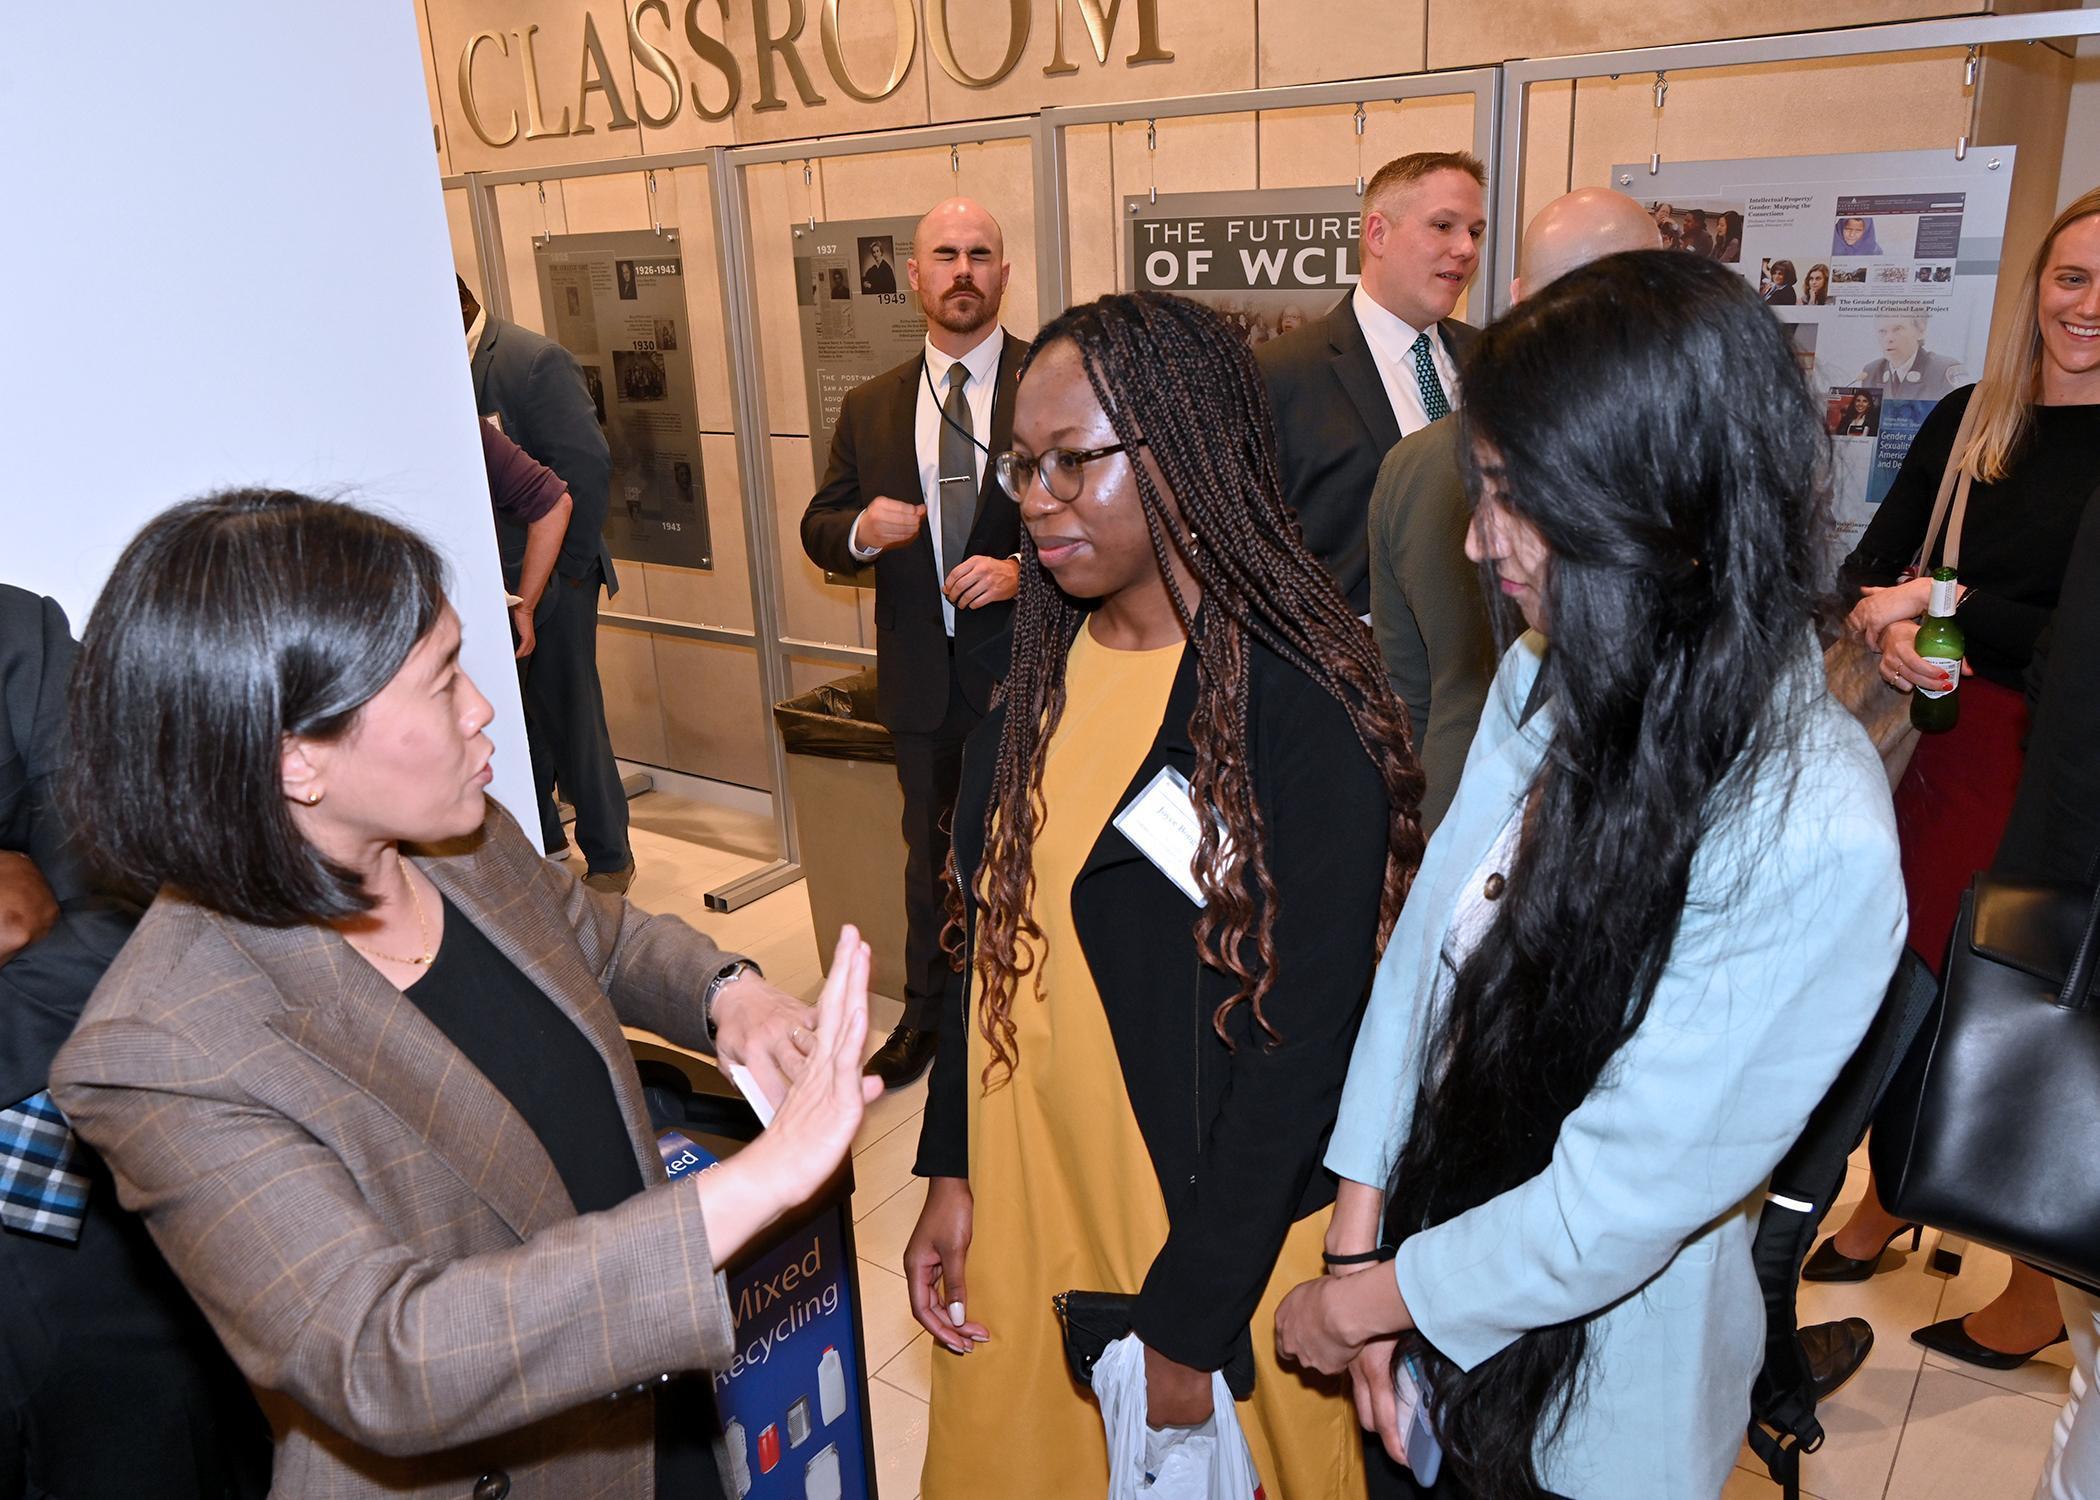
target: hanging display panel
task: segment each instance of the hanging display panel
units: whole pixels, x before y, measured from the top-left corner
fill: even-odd
[[[1361,200],[1351,186],[1126,197],[1126,286],[1184,294],[1215,308],[1256,345],[1323,316],[1358,282],[1358,241],[1361,230]]]
[[[536,241],[534,254],[544,322],[548,334],[579,359],[611,451],[611,486],[605,538],[615,559],[711,570],[712,563],[682,251],[676,230],[667,229],[550,236]]]
[[[1756,289],[1788,331],[1798,362],[1822,402],[1833,445],[1836,519],[1840,546],[1849,551],[1888,491],[1919,426],[1938,399],[1979,378],[1985,364],[2015,157],[2014,147],[1970,147],[1964,160],[1948,149],[1666,164],[1651,175],[1648,162],[1614,166],[1611,185],[1638,198],[1655,215],[1666,247],[1708,256],[1733,267]]]

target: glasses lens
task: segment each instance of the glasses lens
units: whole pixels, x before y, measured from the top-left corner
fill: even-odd
[[[998,455],[995,461],[995,472],[1003,490],[1017,503],[1022,500],[1033,474],[1034,463],[1017,452],[1009,450]]]
[[[1037,461],[1040,467],[1045,487],[1054,498],[1067,502],[1077,499],[1083,486],[1084,461],[1070,449],[1052,448],[1041,455]]]

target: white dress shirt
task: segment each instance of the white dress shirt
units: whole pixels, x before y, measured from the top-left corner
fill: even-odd
[[[470,362],[478,352],[478,348],[487,323],[486,309],[477,309],[475,317],[466,330],[466,339]]]
[[[939,474],[940,441],[950,368],[959,362],[967,371],[964,389],[977,442],[973,446],[973,489],[981,490],[988,454],[992,410],[1004,339],[1003,329],[995,323],[990,334],[958,360],[926,341],[918,381],[914,436],[922,503],[927,507],[923,523],[934,551],[937,582],[944,583],[953,564],[943,554]],[[856,556],[871,561],[880,551],[865,549],[857,542],[857,519],[848,543]],[[954,605],[942,594],[943,626],[952,637],[955,625]]]
[[[1414,329],[1375,300],[1359,282],[1352,299],[1354,312],[1370,347],[1403,438],[1429,425],[1417,377],[1412,347],[1423,330]],[[1432,326],[1428,331],[1431,360],[1443,386],[1448,404],[1454,410],[1460,405],[1456,368],[1438,329]]]

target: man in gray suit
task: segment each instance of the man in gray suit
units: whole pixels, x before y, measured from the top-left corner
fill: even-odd
[[[1371,180],[1364,193],[1359,244],[1360,280],[1353,293],[1337,302],[1325,317],[1258,346],[1256,354],[1272,403],[1285,501],[1297,515],[1309,550],[1323,563],[1360,615],[1370,609],[1364,547],[1366,510],[1380,461],[1394,443],[1443,416],[1457,404],[1457,363],[1475,330],[1450,317],[1476,270],[1485,222],[1483,165],[1466,153],[1414,153],[1387,163]]]
[[[1425,833],[1435,830],[1455,792],[1496,665],[1494,636],[1478,570],[1463,554],[1470,513],[1462,479],[1455,418],[1446,416],[1397,443],[1381,466],[1371,498],[1368,531],[1369,594],[1373,629],[1395,691],[1407,705],[1426,782],[1420,816]],[[1561,197],[1540,210],[1521,237],[1520,273],[1511,286],[1517,300],[1579,266],[1620,250],[1661,248],[1656,222],[1629,197],[1602,188],[1585,188]]]
[[[586,884],[615,893],[625,892],[634,877],[625,795],[609,739],[596,656],[599,590],[617,594],[618,579],[602,534],[609,504],[610,452],[580,365],[567,349],[528,329],[487,315],[461,278],[458,287],[470,353],[477,410],[536,461],[554,471],[566,485],[574,507],[552,581],[533,620],[537,643],[520,672],[543,847],[550,856],[566,856],[567,843],[553,798],[555,783],[576,809],[576,841],[587,862]]]
[[[1923,347],[1929,320],[1921,315],[1895,315],[1880,319],[1876,328],[1884,356],[1867,364],[1852,385],[1884,388],[1886,400],[1915,400],[1936,402],[1960,387],[1974,380],[1957,358],[1935,353]]]

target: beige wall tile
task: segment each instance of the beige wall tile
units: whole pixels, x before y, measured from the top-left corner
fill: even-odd
[[[2017,303],[2025,267],[2055,217],[2058,183],[2067,145],[2067,131],[2077,60],[2047,46],[1988,47],[1979,86],[1978,143],[2018,145],[2007,220],[2004,255],[1994,311],[1994,329],[2004,331]]]
[[[932,120],[952,120],[1031,112],[1043,107],[1179,96],[1255,86],[1255,20],[1256,0],[1157,0],[1158,44],[1173,55],[1172,63],[1128,64],[1139,43],[1139,0],[1123,0],[1109,42],[1107,64],[1098,61],[1076,0],[1057,6],[1050,0],[1032,0],[1032,21],[1021,59],[1003,81],[984,89],[959,84],[936,64],[929,74]],[[982,78],[996,69],[1009,45],[1008,7],[999,0],[921,0],[929,15],[942,4],[953,17],[954,56],[963,71]],[[1046,78],[1056,50],[1056,11],[1064,12],[1064,56],[1077,72]]]
[[[1572,80],[1533,85],[1528,92],[1525,144],[1525,180],[1519,219],[1526,223],[1544,204],[1572,189],[1570,149],[1575,115],[1576,85]]]
[[[619,757],[657,765],[667,765],[667,739],[659,699],[658,672],[650,635],[643,631],[601,623],[598,633],[598,664],[612,746]],[[627,596],[636,586],[627,585],[619,598],[622,607],[633,608]]]
[[[1263,8],[1259,15],[1259,84],[1264,87],[1420,71],[1424,65],[1427,0],[1289,0]]]
[[[748,649],[660,636],[653,639],[666,739],[666,759],[657,763],[691,774],[771,790],[766,737],[770,732],[770,705],[762,703],[756,655]]]
[[[1109,292],[1117,287],[1122,254],[1123,193],[1113,171],[1112,143],[1113,125],[1103,124],[1074,127],[1065,132],[1067,191],[1067,233],[1066,255],[1071,301],[1078,304]]]
[[[1385,162],[1403,154],[1422,151],[1470,151],[1474,143],[1474,102],[1470,94],[1401,101],[1372,101],[1365,104],[1366,127],[1360,154],[1354,128],[1354,106],[1345,105],[1308,109],[1263,111],[1260,117],[1261,186],[1270,188],[1353,184],[1360,170],[1367,179]]]
[[[1666,160],[1698,160],[1912,149],[1941,145],[1951,148],[1968,115],[1959,50],[1907,54],[1896,60],[1840,59],[1673,73],[1662,123],[1661,150]],[[1651,77],[1580,81],[1575,116],[1572,185],[1604,184],[1614,162],[1646,162],[1656,139]],[[1869,107],[1868,101],[1901,101],[1901,109]]]
[[[443,196],[454,265],[459,275],[464,278],[479,299],[485,300],[485,281],[473,240],[467,191],[463,189],[446,189]]]
[[[481,171],[637,155],[643,148],[635,108],[633,70],[621,0],[428,0],[427,31],[452,171]],[[603,46],[609,77],[634,128],[614,128],[606,96],[593,92],[584,111],[577,110],[587,13]],[[459,81],[461,59],[474,35],[484,31],[497,33],[502,42],[485,42],[475,55],[473,98],[483,127],[494,140],[506,139],[515,112],[517,137],[501,148],[487,145],[472,129],[463,110]],[[532,139],[523,44],[517,35],[537,24],[539,30],[531,35],[542,121],[548,131],[560,130],[566,109],[570,134]]]
[[[774,437],[771,447],[775,486],[775,519],[778,530],[785,634],[800,638],[844,645],[861,645],[859,590],[847,585],[825,583],[823,571],[808,559],[800,542],[799,523],[815,487],[808,437]]]
[[[1428,0],[1428,67],[1437,68],[1490,64],[1518,57],[1534,58],[1738,36],[1753,31],[1759,34],[1818,29],[1986,10],[1986,5],[1935,0],[1770,0],[1752,13],[1734,0],[1583,0],[1579,5],[1565,0]]]
[[[715,241],[709,168],[693,167],[658,173],[658,209],[664,223],[678,225],[684,254],[687,309],[692,331],[691,346],[699,420],[705,431],[727,433],[735,428],[734,407],[730,384],[729,353],[718,250]]]
[[[812,181],[806,192],[799,163],[755,166],[742,172],[747,185],[757,303],[768,430],[776,435],[809,433],[808,408],[804,387],[801,327],[793,282],[792,225],[806,223],[813,209],[819,221],[827,217],[821,184],[812,170]]]
[[[540,185],[533,183],[500,185],[493,189],[502,235],[503,260],[508,283],[513,321],[544,333],[534,256],[534,238],[542,233],[543,223],[551,233],[565,233],[558,182],[546,185],[547,200],[544,207],[539,200]]]

